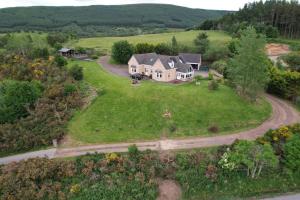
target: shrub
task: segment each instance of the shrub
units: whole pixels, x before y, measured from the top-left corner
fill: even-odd
[[[24,117],[28,115],[28,109],[33,106],[36,101],[41,95],[42,92],[41,85],[37,82],[17,81],[11,80],[8,80],[0,82],[0,123],[13,122],[19,118]]]
[[[217,71],[218,73],[223,74],[224,74],[225,71],[227,67],[227,62],[224,60],[220,60],[213,62],[213,64],[211,66],[211,68]]]
[[[215,133],[219,132],[219,127],[217,125],[213,125],[209,127],[208,130],[210,132]]]
[[[219,85],[217,81],[215,80],[213,80],[209,82],[208,87],[209,90],[217,90],[219,87]]]
[[[297,99],[296,98],[300,96],[300,73],[295,71],[281,71],[277,69],[273,66],[269,71],[269,75],[270,79],[269,83],[267,85],[267,92],[289,100],[295,101]]]
[[[256,177],[260,176],[264,168],[275,168],[278,164],[278,158],[276,157],[270,144],[266,144],[262,145],[252,141],[244,141],[242,140],[237,142],[233,145],[232,149],[227,152],[226,151],[219,162],[222,168],[226,168],[232,170],[239,168],[243,169],[244,168],[248,176],[252,178],[256,178]]]
[[[169,128],[170,132],[173,133],[177,130],[177,128],[176,124],[171,124]]]
[[[294,171],[299,171],[300,169],[300,134],[296,135],[294,135],[290,138],[289,138],[284,146],[284,163],[287,168]]]
[[[67,96],[68,96],[76,92],[77,90],[77,89],[76,85],[72,84],[66,84],[64,87],[64,95]]]
[[[135,47],[135,53],[140,54],[146,53],[150,53],[154,52],[155,46],[151,44],[145,43],[138,43]]]
[[[99,56],[97,55],[91,55],[91,58],[95,60],[99,58]]]
[[[172,55],[172,47],[169,45],[165,43],[159,43],[161,44],[157,44],[154,49],[157,54],[166,55]]]
[[[54,60],[58,67],[62,67],[67,65],[68,64],[67,60],[62,56],[58,55],[54,58],[56,59]]]
[[[75,65],[74,65],[70,68],[69,72],[72,77],[76,80],[79,81],[83,79],[83,68],[77,64]]]
[[[132,55],[133,55],[134,51],[134,47],[126,41],[121,41],[114,43],[112,49],[112,58],[117,62],[123,64],[127,64]]]

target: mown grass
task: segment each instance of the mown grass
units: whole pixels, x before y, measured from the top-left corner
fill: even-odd
[[[88,143],[105,143],[157,139],[162,136],[175,137],[180,137],[206,135],[213,135],[206,129],[214,125],[219,127],[221,133],[231,132],[255,126],[259,124],[266,119],[270,115],[271,107],[267,102],[263,101],[256,105],[250,104],[239,98],[231,88],[221,85],[218,91],[208,91],[208,81],[202,81],[200,87],[193,84],[175,85],[146,81],[137,86],[132,86],[129,79],[110,74],[104,70],[96,62],[87,62],[73,61],[68,65],[78,64],[84,67],[84,72],[85,80],[94,87],[102,91],[93,103],[86,109],[75,114],[68,127],[70,133],[73,139]],[[167,112],[171,112],[171,117],[169,120],[162,115]]]
[[[178,42],[185,45],[193,46],[193,41],[197,35],[200,31],[181,31],[183,32],[176,31],[176,32],[156,34],[140,35],[136,36],[122,37],[101,37],[87,38],[79,39],[78,42],[72,42],[65,45],[74,46],[74,47],[79,46],[87,48],[95,48],[102,51],[109,53],[113,44],[114,43],[121,40],[128,40],[131,44],[144,43],[156,44],[160,43],[171,42],[172,37],[175,36]],[[222,45],[230,41],[231,37],[225,33],[220,31],[204,31],[208,34],[210,42],[214,45]]]

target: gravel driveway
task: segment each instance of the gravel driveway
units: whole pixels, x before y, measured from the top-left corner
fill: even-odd
[[[111,73],[116,75],[125,77],[129,77],[128,66],[128,65],[115,64],[111,64],[109,63],[110,59],[110,56],[103,56],[98,60],[98,64],[99,64],[107,71]]]

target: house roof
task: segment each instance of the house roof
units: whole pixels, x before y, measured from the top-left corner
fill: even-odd
[[[163,65],[166,70],[172,69],[175,68],[176,70],[177,71],[185,73],[187,73],[191,67],[191,66],[192,65],[184,63],[186,62],[182,57],[178,56],[173,56],[159,55],[155,53],[149,53],[145,54],[135,54],[133,55],[139,64],[154,65],[155,62],[159,59]],[[199,60],[198,59],[198,64],[200,61],[200,56],[198,56]],[[196,54],[199,55],[201,54]]]
[[[201,54],[184,53],[180,53],[179,56],[183,61],[184,59],[184,62],[189,63],[200,63],[201,58]]]
[[[73,50],[72,49],[66,48],[63,48],[58,51],[64,53],[71,51],[69,50]]]
[[[156,61],[158,57],[159,56],[155,53],[148,53],[144,54],[135,54],[133,55],[136,59],[139,64],[153,65]]]

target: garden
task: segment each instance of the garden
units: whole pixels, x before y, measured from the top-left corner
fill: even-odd
[[[223,84],[219,84],[218,90],[209,90],[209,80],[201,80],[199,85],[194,84],[196,82],[178,85],[160,83],[149,81],[143,81],[137,86],[131,85],[130,79],[111,74],[106,71],[95,62],[88,62],[74,61],[69,63],[70,66],[78,64],[83,67],[84,76],[84,80],[98,91],[98,96],[88,108],[82,111],[78,111],[68,125],[69,135],[76,140],[85,143],[107,143],[135,141],[158,139],[161,137],[168,137],[172,138],[177,137],[200,136],[231,133],[237,131],[254,127],[260,124],[270,116],[271,110],[271,106],[264,99],[260,99],[257,103],[251,103],[244,100],[237,95],[233,89]],[[209,129],[216,126],[217,131],[211,132]],[[171,113],[167,117],[165,113]]]

